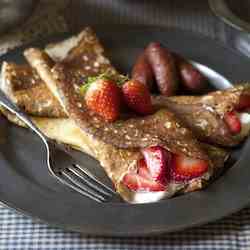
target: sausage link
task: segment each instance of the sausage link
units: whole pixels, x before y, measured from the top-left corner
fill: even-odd
[[[178,88],[178,82],[179,84],[177,70],[174,56],[173,56],[169,50],[161,46],[160,43],[154,42],[150,43],[146,49],[146,53],[147,57],[149,63],[152,68],[160,93],[163,95],[168,96],[175,95]]]
[[[153,90],[154,75],[152,69],[147,60],[145,52],[143,52],[143,53],[139,55],[134,66],[133,65],[132,74],[132,79],[134,79],[148,86],[149,90]]]
[[[176,59],[178,71],[179,71],[180,77],[182,83],[185,87],[188,90],[193,93],[200,93],[208,87],[208,82],[205,76],[189,62],[186,59],[179,55],[175,53],[173,53]]]

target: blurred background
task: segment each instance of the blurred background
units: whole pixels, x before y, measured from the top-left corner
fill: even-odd
[[[60,20],[64,19],[69,30],[77,30],[86,25],[118,25],[122,24],[139,25],[153,25],[165,27],[176,27],[202,33],[225,43],[229,46],[234,47],[247,54],[250,55],[250,0],[244,0],[237,1],[233,0],[192,0],[187,1],[177,0],[158,0],[156,1],[148,0],[54,0],[0,0],[0,32],[2,35],[10,32],[14,30],[21,30],[26,24],[26,29],[31,27],[31,23],[37,33],[42,25],[47,26],[47,31],[52,26],[60,25]],[[47,34],[43,30],[42,34]],[[62,30],[64,32],[65,26]]]

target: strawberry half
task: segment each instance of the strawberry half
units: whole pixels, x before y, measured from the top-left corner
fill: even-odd
[[[241,129],[241,122],[237,115],[238,114],[234,111],[232,111],[227,113],[226,113],[224,117],[224,119],[230,130],[232,134],[236,134],[240,133]]]
[[[111,122],[115,121],[119,116],[120,112],[121,100],[121,91],[117,84],[112,81],[108,80],[101,79],[97,79],[95,82],[91,83],[89,87],[87,89],[85,95],[85,100],[88,107],[88,108],[97,113],[106,120],[106,121]]]
[[[153,179],[148,168],[144,159],[140,159],[138,163],[138,175],[139,175],[144,178],[149,180],[153,180]]]
[[[175,181],[187,181],[200,176],[204,174],[208,169],[208,164],[206,161],[198,159],[191,158],[183,155],[175,155],[173,156],[172,165],[172,169],[171,173],[172,177]]]
[[[163,184],[165,184],[169,176],[168,170],[170,169],[169,167],[171,163],[172,155],[172,154],[163,148],[159,146],[154,146],[143,149],[142,152],[144,156],[147,167],[153,179],[153,180],[158,181]]]
[[[153,105],[152,105],[150,93],[146,85],[143,84],[138,81],[134,80],[130,80],[125,83],[122,87],[123,96],[126,104],[131,109],[139,114],[145,115],[150,114],[153,112]]]
[[[147,167],[146,163],[144,159],[140,159],[138,163],[138,173],[129,173],[124,176],[123,180],[123,184],[127,186],[130,189],[134,191],[150,191],[152,192],[163,191],[167,188],[164,185],[158,182],[153,180]]]
[[[163,191],[165,190],[165,186],[159,183],[152,180],[149,180],[142,177],[137,174],[126,174],[123,179],[123,183],[130,189],[134,191],[150,191],[152,192]]]

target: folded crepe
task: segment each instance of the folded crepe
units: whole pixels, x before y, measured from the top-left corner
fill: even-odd
[[[187,127],[188,127],[197,135],[200,140],[224,146],[233,146],[237,145],[245,139],[250,133],[250,115],[248,111],[250,107],[250,84],[241,84],[231,88],[217,91],[201,96],[178,96],[167,98],[163,96],[157,96],[153,97],[153,104],[159,107],[166,107],[180,117]],[[232,131],[231,126],[236,127],[237,131]]]
[[[227,156],[225,151],[209,146],[200,145],[189,130],[182,126],[181,122],[171,113],[166,110],[161,110],[154,115],[143,118],[135,118],[123,121],[113,124],[106,124],[96,115],[82,109],[84,104],[81,98],[81,105],[76,104],[75,100],[72,96],[68,97],[68,102],[73,102],[69,108],[68,104],[63,97],[72,91],[77,94],[79,84],[82,84],[82,74],[77,73],[81,71],[84,74],[87,64],[82,68],[80,58],[84,58],[85,52],[84,47],[77,44],[69,51],[67,55],[62,57],[61,50],[66,51],[62,48],[57,50],[57,45],[54,45],[53,53],[49,55],[56,61],[61,60],[60,64],[53,65],[47,55],[40,51],[37,58],[36,50],[30,50],[26,52],[26,56],[40,78],[44,89],[44,93],[49,92],[46,86],[50,88],[53,95],[47,95],[54,101],[50,103],[51,110],[48,112],[45,105],[41,105],[39,114],[57,117],[67,116],[70,118],[58,118],[32,117],[33,120],[42,131],[49,137],[58,141],[72,146],[98,159],[108,175],[115,185],[117,190],[122,196],[126,200],[130,202],[150,202],[158,200],[163,197],[168,197],[173,195],[180,190],[184,192],[188,192],[202,188],[204,182],[212,176],[214,169],[222,167]],[[198,158],[209,162],[209,169],[204,175],[182,183],[170,182],[164,192],[135,192],[127,188],[123,181],[123,177],[129,172],[137,171],[138,165],[138,161],[143,157],[140,150],[141,147],[151,146],[152,145],[160,145],[172,152],[176,154],[183,154],[193,158]],[[17,92],[21,90],[27,93],[35,86],[32,85],[26,86],[22,80],[18,84],[11,80],[6,81],[8,74],[3,74],[2,89],[12,89],[7,93],[13,99],[17,97]],[[53,71],[62,64],[66,68],[63,72],[63,77],[66,74],[68,80],[63,83],[71,90],[60,93],[57,88],[56,81],[52,72],[61,72],[59,71]],[[37,107],[34,102],[39,103],[40,95],[35,101],[32,97],[27,99],[25,105],[31,108],[26,112],[32,115],[37,115]],[[3,111],[9,120],[22,125],[14,116],[5,111]],[[130,136],[145,138],[137,142],[135,139],[131,141]],[[52,107],[58,108],[59,105],[61,114],[58,116]],[[103,60],[106,64],[106,69],[110,68],[114,70],[107,60]],[[19,89],[17,90],[12,86],[19,85]],[[134,132],[130,134],[127,134],[128,129]],[[107,126],[109,129],[109,133],[105,132]],[[119,140],[125,140],[125,142],[117,143]],[[115,135],[115,140],[109,138]],[[50,87],[51,80],[54,81]],[[80,46],[83,50],[78,50]],[[101,70],[95,74],[103,72]],[[96,127],[99,123],[101,127]],[[19,74],[18,69],[15,73]],[[30,71],[33,75],[34,70]],[[87,116],[82,118],[83,114]]]
[[[177,96],[173,97],[155,96],[152,98],[154,106],[165,107],[177,114],[182,121],[192,130],[199,140],[206,142],[224,146],[235,146],[242,142],[250,133],[250,117],[246,111],[237,112],[241,123],[241,131],[237,134],[232,133],[224,119],[225,114],[235,109],[239,104],[241,99],[249,96],[250,88],[249,84],[237,85],[229,89],[220,91],[216,91],[200,97],[196,96]],[[13,63],[4,62],[2,66],[2,88],[11,98],[15,102],[27,112],[32,115],[48,117],[67,117],[67,115],[58,101],[49,90],[46,85],[35,71],[29,65],[17,65]],[[63,48],[63,46],[55,45],[49,45],[46,50],[49,55],[56,61],[59,58],[64,59],[65,57],[59,55],[63,53],[56,47]],[[116,72],[109,62],[104,69],[96,72],[96,74],[109,70]],[[81,77],[75,84],[82,85]],[[84,43],[80,40],[81,47],[84,47]],[[90,75],[94,75],[94,73],[86,72]],[[89,60],[90,65],[95,63]],[[65,42],[60,42],[63,44],[70,44]],[[102,59],[102,61],[107,61],[107,59]],[[47,63],[50,63],[47,57]],[[54,51],[58,51],[58,55]]]
[[[24,109],[28,113],[36,116],[53,117],[68,117],[57,100],[49,90],[46,85],[34,69],[33,69],[28,65],[19,65],[9,62],[3,62],[1,72],[1,88],[16,104]],[[107,71],[114,73],[116,73],[115,69],[104,54],[104,50],[97,37],[91,28],[88,27],[84,29],[77,35],[58,43],[50,44],[45,47],[45,50],[48,55],[45,59],[47,64],[51,66],[58,61],[62,61],[65,59],[75,58],[74,73],[80,83],[82,83],[86,76],[94,76]]]
[[[114,148],[122,154],[128,154],[138,157],[136,161],[134,157],[129,165],[130,158],[126,157],[126,167],[118,174],[116,173],[110,176],[112,180],[116,185],[117,190],[123,193],[124,189],[128,191],[122,181],[124,176],[129,172],[138,173],[138,160],[142,157],[140,149],[156,145],[165,148],[167,151],[177,155],[184,155],[193,159],[200,159],[209,162],[210,166],[208,171],[198,179],[201,181],[210,177],[213,164],[210,160],[205,149],[202,147],[189,130],[182,126],[181,122],[177,120],[174,114],[164,109],[159,111],[152,115],[138,118],[132,118],[111,123],[106,122],[96,114],[88,109],[84,103],[84,99],[76,86],[80,84],[74,76],[74,67],[71,67],[71,59],[58,63],[52,68],[46,61],[47,55],[41,50],[33,48],[25,51],[25,55],[30,64],[35,68],[50,90],[61,104],[68,115],[81,130],[81,131],[97,141]],[[167,186],[165,192],[160,192],[162,196],[167,196],[172,195],[185,186],[193,181],[181,182],[170,181]],[[132,197],[141,197],[143,193],[137,194],[129,190],[128,194]],[[149,192],[144,192],[143,196],[148,197]],[[159,193],[152,196],[159,198]],[[110,173],[110,168],[105,170]],[[110,159],[110,153],[106,156]]]
[[[154,202],[166,197],[171,197],[178,193],[185,193],[201,189],[205,187],[210,179],[217,173],[221,172],[224,164],[228,157],[228,152],[222,149],[206,144],[202,145],[208,156],[211,161],[209,170],[203,175],[198,178],[193,179],[187,182],[170,182],[164,192],[134,192],[128,189],[122,182],[124,176],[129,172],[137,171],[138,165],[138,161],[143,157],[139,150],[120,149],[111,145],[95,139],[88,134],[83,132],[75,123],[73,120],[65,118],[51,118],[31,117],[34,123],[50,138],[70,146],[75,149],[79,150],[93,157],[98,160],[113,183],[117,192],[119,192],[123,199],[131,203],[141,203]],[[12,122],[20,126],[25,126],[18,118],[3,110],[4,115]]]

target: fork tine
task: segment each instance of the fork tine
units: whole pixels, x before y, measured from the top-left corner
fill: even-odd
[[[99,194],[98,193],[87,186],[83,185],[83,183],[78,180],[77,179],[75,175],[69,171],[62,171],[61,174],[64,178],[63,179],[65,184],[66,184],[80,193],[96,201],[101,202],[105,202],[106,200],[106,198]],[[70,184],[69,182],[70,180]]]
[[[82,168],[81,167],[80,165],[76,164],[74,164],[75,168],[77,168],[78,171],[77,172],[83,176],[83,175],[86,176],[98,186],[102,187],[102,191],[103,190],[108,193],[113,195],[117,195],[117,193],[112,189],[111,188],[100,181],[92,174],[87,170]],[[79,171],[80,169],[80,173]]]
[[[85,173],[77,168],[73,167],[68,168],[68,170],[72,172],[86,183],[86,185],[90,186],[91,188],[100,193],[109,197],[111,197],[114,195],[109,190],[107,191],[105,187],[105,189],[98,183],[97,183],[90,177]]]

